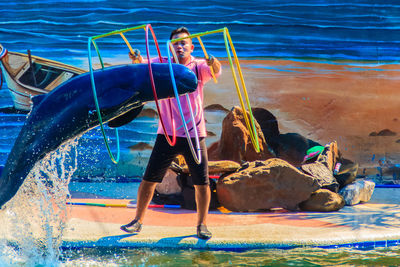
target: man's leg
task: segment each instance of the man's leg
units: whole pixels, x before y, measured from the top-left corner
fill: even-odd
[[[210,203],[211,195],[210,189],[208,184],[204,185],[194,185],[195,189],[195,196],[197,211],[197,236],[202,239],[210,239],[212,236],[212,234],[208,229],[206,225],[206,221]]]
[[[137,205],[135,219],[129,223],[120,227],[121,230],[132,233],[141,231],[142,226],[142,222],[146,211],[148,206],[152,199],[157,183],[161,182],[175,154],[165,139],[163,135],[157,135],[156,141],[151,155],[142,181],[140,184],[137,195]]]
[[[152,199],[155,189],[157,182],[150,182],[143,180],[140,184],[138,191],[137,202],[136,214],[135,219],[141,223],[143,222],[143,219],[148,206],[150,203]]]
[[[193,179],[195,190],[195,198],[197,210],[197,236],[202,239],[208,239],[212,237],[211,232],[207,230],[206,222],[209,206],[211,198],[211,194],[209,186],[208,167],[208,162],[207,149],[205,144],[205,140],[203,137],[200,142],[201,158],[201,163],[197,164],[194,160],[189,149],[185,150],[184,156],[189,168],[191,174]],[[191,142],[194,142],[193,138]]]
[[[202,224],[206,225],[206,221],[209,208],[209,207],[211,196],[210,188],[208,184],[204,185],[194,185],[195,189],[195,198],[197,210],[197,225],[201,225]]]
[[[151,182],[143,180],[142,181],[138,189],[137,202],[136,215],[134,220],[127,224],[120,227],[120,229],[126,232],[132,233],[141,231],[143,219],[148,206],[152,199],[157,182]]]

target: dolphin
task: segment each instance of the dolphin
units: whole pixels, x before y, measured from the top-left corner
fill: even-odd
[[[0,176],[0,208],[14,196],[37,161],[41,160],[47,154],[72,138],[84,133],[99,125],[91,84],[90,73],[84,73],[65,82],[47,94],[32,97],[33,106],[15,142]],[[130,64],[105,68],[93,72],[97,95],[102,117],[103,123],[122,118],[123,123],[117,121],[117,125],[127,123],[139,114],[145,102],[154,100],[147,64]],[[167,64],[153,63],[152,68],[158,98],[174,97],[172,84]],[[178,64],[173,64],[176,83],[179,94],[194,92],[197,87],[197,77],[190,69]],[[126,114],[130,114],[128,119],[123,118]]]

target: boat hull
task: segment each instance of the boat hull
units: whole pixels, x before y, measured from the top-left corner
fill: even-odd
[[[0,54],[2,55],[0,59],[3,76],[11,95],[15,108],[19,110],[30,111],[32,107],[32,103],[31,98],[37,95],[48,93],[64,82],[75,76],[86,72],[85,70],[55,61],[50,60],[34,56],[28,56],[28,54],[6,51],[4,47],[0,45]]]

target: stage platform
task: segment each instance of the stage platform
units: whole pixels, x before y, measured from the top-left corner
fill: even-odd
[[[346,207],[337,212],[292,212],[280,209],[269,212],[239,213],[224,211],[210,211],[207,225],[213,236],[209,241],[201,240],[196,237],[196,212],[182,209],[152,208],[147,211],[142,231],[137,234],[127,234],[119,229],[120,225],[128,223],[134,218],[135,208],[113,207],[103,207],[68,205],[68,221],[63,237],[63,247],[128,247],[212,249],[235,250],[269,248],[292,248],[302,246],[325,247],[382,247],[396,245],[400,243],[400,188],[376,188],[372,198],[370,202]],[[72,199],[72,202],[84,202],[114,204],[127,204],[130,200],[104,199]]]

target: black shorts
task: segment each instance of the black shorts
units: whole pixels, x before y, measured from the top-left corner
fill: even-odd
[[[143,179],[150,182],[156,182],[160,183],[162,180],[173,159],[178,155],[183,155],[187,164],[195,185],[204,185],[209,184],[208,167],[208,159],[207,150],[204,137],[200,138],[201,163],[197,164],[194,159],[187,140],[185,137],[178,137],[175,146],[170,146],[167,141],[164,135],[158,134],[156,140],[155,144],[148,163]],[[196,145],[195,139],[192,138],[193,145]],[[196,146],[195,149],[197,151]]]

